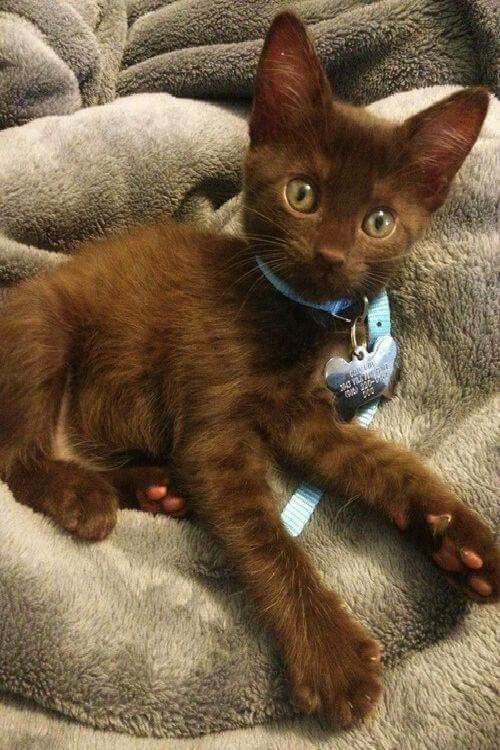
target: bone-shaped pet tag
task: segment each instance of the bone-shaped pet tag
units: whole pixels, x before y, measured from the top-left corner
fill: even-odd
[[[325,366],[325,377],[328,388],[336,394],[339,412],[346,418],[353,416],[357,409],[379,398],[390,391],[397,353],[397,344],[390,334],[379,336],[371,352],[364,346],[357,346],[354,351],[352,360],[349,362],[338,356],[332,357]]]

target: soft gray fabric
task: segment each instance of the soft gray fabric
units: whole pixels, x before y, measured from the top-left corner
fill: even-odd
[[[291,3],[279,0],[199,0],[172,2],[167,0],[128,0],[129,18],[132,22],[126,44],[123,69],[119,75],[117,86],[121,95],[143,91],[167,91],[176,95],[220,98],[249,96],[264,34],[274,13],[287,6],[295,9],[308,24],[320,57],[339,95],[353,101],[366,103],[395,92],[421,86],[458,82],[468,84],[480,82],[493,86],[496,82],[497,28],[492,4],[487,0],[378,0],[297,0]]]
[[[82,107],[109,101],[115,97],[115,86],[126,36],[126,14],[123,0],[0,0],[0,128],[23,123],[44,115],[70,113]]]
[[[498,27],[492,0],[297,0],[290,2],[281,0],[141,0],[0,0],[0,128],[50,114],[66,114],[85,106],[107,102],[119,95],[156,91],[187,97],[222,98],[249,97],[263,37],[275,12],[288,6],[296,10],[309,25],[320,55],[339,95],[357,102],[370,102],[397,91],[436,84],[480,83],[493,87],[497,83]]]
[[[242,728],[290,716],[280,662],[268,636],[260,627],[244,594],[228,574],[213,544],[195,524],[123,510],[111,538],[97,545],[81,544],[54,528],[47,519],[16,503],[5,487],[0,488],[0,687],[94,726],[150,736],[183,737],[237,727],[242,730],[218,737],[214,747],[328,747],[353,750],[378,747],[419,748],[490,748],[496,747],[494,698],[495,610],[468,605],[449,588],[441,575],[394,530],[359,505],[323,501],[302,538],[325,577],[386,646],[385,696],[371,722],[347,733],[323,732],[315,721],[274,724],[252,731]],[[152,94],[140,95],[64,117],[49,118],[0,133],[0,275],[9,283],[48,262],[52,254],[27,247],[65,249],[75,240],[113,226],[168,211],[227,229],[237,225],[238,201],[227,199],[237,191],[240,163],[247,139],[243,113],[231,108]],[[496,316],[494,303],[495,179],[499,167],[500,105],[493,100],[481,137],[462,170],[448,202],[391,287],[395,331],[402,350],[402,374],[397,398],[380,409],[373,428],[418,450],[489,522],[497,522],[494,465],[495,424],[493,359]],[[376,111],[391,116],[406,116],[449,92],[447,87],[398,94],[373,106]],[[19,711],[11,707],[12,722]]]

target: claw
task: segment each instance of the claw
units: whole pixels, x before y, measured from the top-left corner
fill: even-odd
[[[427,520],[431,527],[431,531],[433,536],[439,536],[445,533],[446,530],[449,526],[452,520],[452,514],[445,514],[437,515],[429,514],[427,516]]]

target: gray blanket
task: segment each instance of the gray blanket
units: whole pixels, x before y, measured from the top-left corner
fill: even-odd
[[[84,545],[57,531],[48,520],[17,504],[3,486],[0,498],[0,686],[85,722],[144,735],[183,736],[254,724],[290,714],[280,665],[269,637],[259,628],[242,592],[225,570],[211,541],[192,523],[122,511],[116,531],[103,544]],[[398,397],[380,409],[373,428],[414,448],[453,484],[461,496],[495,523],[494,431],[494,329],[495,175],[500,135],[500,105],[494,101],[479,142],[464,166],[451,198],[390,288],[396,333],[402,349],[403,368]],[[70,118],[43,119],[0,135],[0,216],[4,231],[17,240],[2,251],[2,273],[22,274],[59,256],[21,245],[21,236],[33,244],[96,230],[96,220],[119,222],[127,214],[162,208],[212,218],[221,226],[237,222],[237,201],[230,201],[214,212],[211,199],[214,171],[219,175],[218,188],[236,183],[236,164],[246,142],[245,121],[239,114],[214,106],[153,93],[78,112]],[[385,698],[371,724],[333,738],[334,748],[425,747],[429,736],[443,747],[494,747],[495,719],[492,702],[494,635],[494,611],[467,605],[448,588],[441,575],[396,532],[366,510],[341,500],[323,502],[302,538],[328,580],[386,647]],[[404,116],[447,92],[432,89],[401,94],[375,105],[376,111]]]
[[[401,90],[448,83],[497,85],[498,31],[493,0],[309,0],[27,0],[0,0],[0,128],[50,114],[67,114],[80,108],[109,101],[115,96],[150,91],[168,92],[182,97],[249,98],[263,35],[276,12],[284,7],[295,8],[309,25],[321,58],[340,95],[363,104]]]
[[[385,698],[371,722],[346,734],[321,731],[316,721],[292,721],[280,662],[268,635],[261,630],[238,585],[227,572],[210,540],[192,523],[122,511],[116,531],[101,545],[83,545],[58,532],[47,519],[16,503],[5,486],[0,486],[0,688],[92,725],[147,736],[188,737],[235,727],[240,731],[217,737],[214,747],[447,748],[495,748],[494,688],[494,611],[469,605],[453,593],[432,566],[394,531],[364,509],[341,499],[322,503],[302,538],[328,582],[346,598],[352,609],[386,645]],[[176,99],[166,94],[140,94],[62,117],[42,119],[0,132],[0,284],[5,292],[18,279],[58,261],[76,241],[114,227],[168,212],[230,231],[237,229],[240,162],[246,143],[245,107]],[[397,398],[380,409],[373,428],[414,448],[451,482],[462,497],[495,524],[494,300],[495,178],[499,167],[500,105],[494,101],[480,139],[464,167],[452,195],[390,289],[396,333],[402,349],[403,370]],[[402,76],[396,87],[408,88],[429,78],[425,60],[415,64],[414,49],[386,34],[385,54],[363,57],[359,31],[376,18],[405,20],[418,3],[303,2],[303,8],[326,17],[315,29],[325,30],[325,57],[334,49],[355,78],[359,63],[364,71],[352,85],[359,100],[392,91],[391,59]],[[180,21],[167,26],[181,48],[189,37],[199,47],[184,50],[194,77],[203,76],[204,54],[211,49],[213,86],[232,85],[231,60],[215,41],[226,33],[241,43],[242,69],[254,66],[257,48],[245,59],[252,14],[241,12],[241,25],[229,11],[244,5],[218,3],[219,28],[209,29],[208,3],[150,1],[150,16],[144,2],[130,3],[129,51],[117,85],[138,65],[130,51],[139,22],[161,25],[165,12],[193,20],[191,31]],[[486,40],[480,55],[473,24],[456,23],[487,12],[479,3],[447,4],[427,2],[427,44],[442,33],[449,48],[434,71],[445,80],[491,81],[487,25],[476,24]],[[448,88],[402,93],[373,106],[386,116],[403,117],[447,93]],[[168,89],[166,54],[149,53]],[[93,19],[93,0],[73,0],[72,9]],[[334,17],[351,30],[359,20],[358,36],[336,35]],[[22,23],[21,14],[0,14],[0,22]],[[112,74],[94,78],[93,90],[104,80],[112,91]],[[78,110],[86,102],[78,85],[79,102],[62,112]],[[225,92],[200,85],[198,93],[219,95]],[[273,720],[269,728],[243,729]],[[100,47],[96,59],[106,59],[104,42]],[[114,97],[100,92],[94,102]],[[0,79],[9,66],[0,66]]]

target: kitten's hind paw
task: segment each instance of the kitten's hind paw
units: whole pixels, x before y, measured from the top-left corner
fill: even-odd
[[[67,475],[61,483],[54,483],[53,501],[47,503],[47,511],[54,521],[64,529],[80,539],[88,541],[100,541],[107,537],[113,529],[116,523],[118,505],[117,498],[112,486],[95,474],[83,472],[77,468],[66,471]]]
[[[120,503],[122,507],[133,507],[155,515],[161,513],[177,517],[185,515],[186,507],[184,500],[171,492],[169,475],[166,467],[145,465],[143,466],[132,466],[110,471],[105,474],[114,485],[120,496]]]

